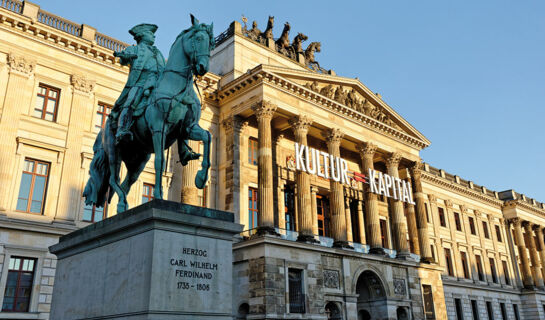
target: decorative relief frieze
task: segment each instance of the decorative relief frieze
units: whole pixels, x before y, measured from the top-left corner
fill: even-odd
[[[8,54],[7,62],[9,67],[9,71],[28,77],[32,76],[35,70],[36,62],[29,59],[23,56],[18,55],[13,53]]]
[[[395,295],[404,296],[406,295],[406,289],[405,280],[403,279],[398,279],[394,278],[393,280],[394,290]]]
[[[326,288],[339,289],[340,287],[339,275],[339,271],[335,270],[324,270],[323,273],[324,281],[324,285]]]
[[[75,74],[71,76],[71,85],[73,86],[74,90],[81,93],[88,94],[92,93],[94,89],[96,84],[94,80],[88,80],[86,76],[78,74]]]

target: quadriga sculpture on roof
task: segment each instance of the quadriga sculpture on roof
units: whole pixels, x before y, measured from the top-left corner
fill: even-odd
[[[195,178],[196,188],[204,188],[207,180],[210,166],[210,133],[200,127],[198,123],[201,113],[201,104],[193,88],[195,75],[202,76],[209,70],[210,50],[214,49],[213,25],[201,23],[191,15],[191,27],[181,32],[171,47],[166,65],[160,52],[153,46],[155,25],[143,24],[137,26],[130,31],[138,42],[138,46],[132,46],[115,55],[121,58],[121,63],[131,65],[127,84],[116,104],[116,112],[109,117],[104,128],[99,133],[93,147],[94,155],[90,169],[90,176],[83,194],[86,204],[100,207],[111,200],[114,192],[119,196],[117,211],[122,212],[128,209],[127,196],[131,186],[138,178],[153,152],[155,155],[155,186],[153,195],[155,199],[162,199],[162,173],[165,167],[164,151],[177,141],[180,160],[184,167],[189,161],[198,159],[201,155],[194,152],[187,144],[187,140],[202,141],[204,147],[202,165]],[[128,170],[125,180],[121,183],[119,175],[122,161]]]

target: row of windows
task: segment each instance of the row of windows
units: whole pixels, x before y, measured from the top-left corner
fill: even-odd
[[[456,317],[457,320],[464,320],[464,316],[462,304],[462,300],[456,297],[454,300],[455,303]],[[471,300],[471,314],[473,320],[480,320],[480,316],[479,311],[478,304],[477,300]],[[492,303],[491,301],[486,301],[486,314],[488,320],[494,320],[494,313]],[[500,301],[500,304],[501,320],[509,320],[507,313],[506,304]],[[515,317],[514,320],[520,320],[520,316],[518,306],[517,304],[513,304],[513,312]]]
[[[40,83],[38,89],[35,106],[32,115],[38,118],[53,122],[57,122],[57,116],[60,94],[60,89],[59,89]],[[99,102],[94,125],[98,129],[103,128],[106,122],[107,118],[111,111],[112,106]]]
[[[463,277],[467,279],[471,279],[472,278],[469,266],[469,261],[466,252],[460,251],[460,258],[462,266]],[[447,270],[447,274],[450,276],[454,276],[454,272],[453,261],[451,251],[449,248],[444,248],[445,262]],[[475,253],[475,263],[477,275],[479,281],[486,281],[481,256]],[[496,267],[495,258],[489,258],[490,270],[493,283],[498,283],[499,279],[497,274]],[[506,285],[510,285],[510,279],[508,265],[506,261],[502,259],[502,266],[504,273],[504,277]]]
[[[438,207],[439,219],[440,226],[447,227],[445,211],[442,207]],[[454,213],[455,226],[457,231],[462,231],[462,224],[460,214],[461,213],[455,212]],[[472,235],[477,235],[477,232],[475,224],[475,219],[472,217],[468,217],[470,231]],[[486,221],[482,221],[483,231],[483,236],[488,239],[490,239],[490,235],[488,227],[488,223]],[[501,229],[499,225],[495,225],[495,229],[496,237],[498,242],[502,242]]]
[[[22,212],[37,214],[43,214],[44,207],[50,168],[50,163],[32,159],[25,159],[19,192],[17,200],[16,210]],[[108,206],[106,202],[103,208],[89,205],[85,206],[83,212],[83,221],[90,222],[99,222],[107,217]],[[143,188],[141,203],[145,203],[153,200],[154,184],[144,183]],[[204,207],[207,202],[207,187],[199,196],[200,205]],[[257,212],[255,216],[257,224]]]

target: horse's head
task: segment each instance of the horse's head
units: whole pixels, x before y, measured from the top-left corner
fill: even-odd
[[[192,14],[191,17],[192,26],[185,32],[183,44],[184,48],[183,48],[186,55],[189,59],[194,74],[201,76],[208,72],[209,68],[210,52],[215,46],[215,42],[213,34],[213,23],[209,25],[199,23],[199,22]]]

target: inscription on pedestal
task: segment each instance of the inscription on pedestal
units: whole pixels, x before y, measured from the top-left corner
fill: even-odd
[[[206,250],[195,248],[182,248],[180,257],[174,257],[170,259],[170,265],[173,266],[173,271],[176,278],[181,280],[176,283],[176,288],[180,290],[210,291],[218,288],[211,288],[214,282],[212,280],[217,276],[218,268],[218,264],[210,261],[216,257],[209,257],[208,251]]]

